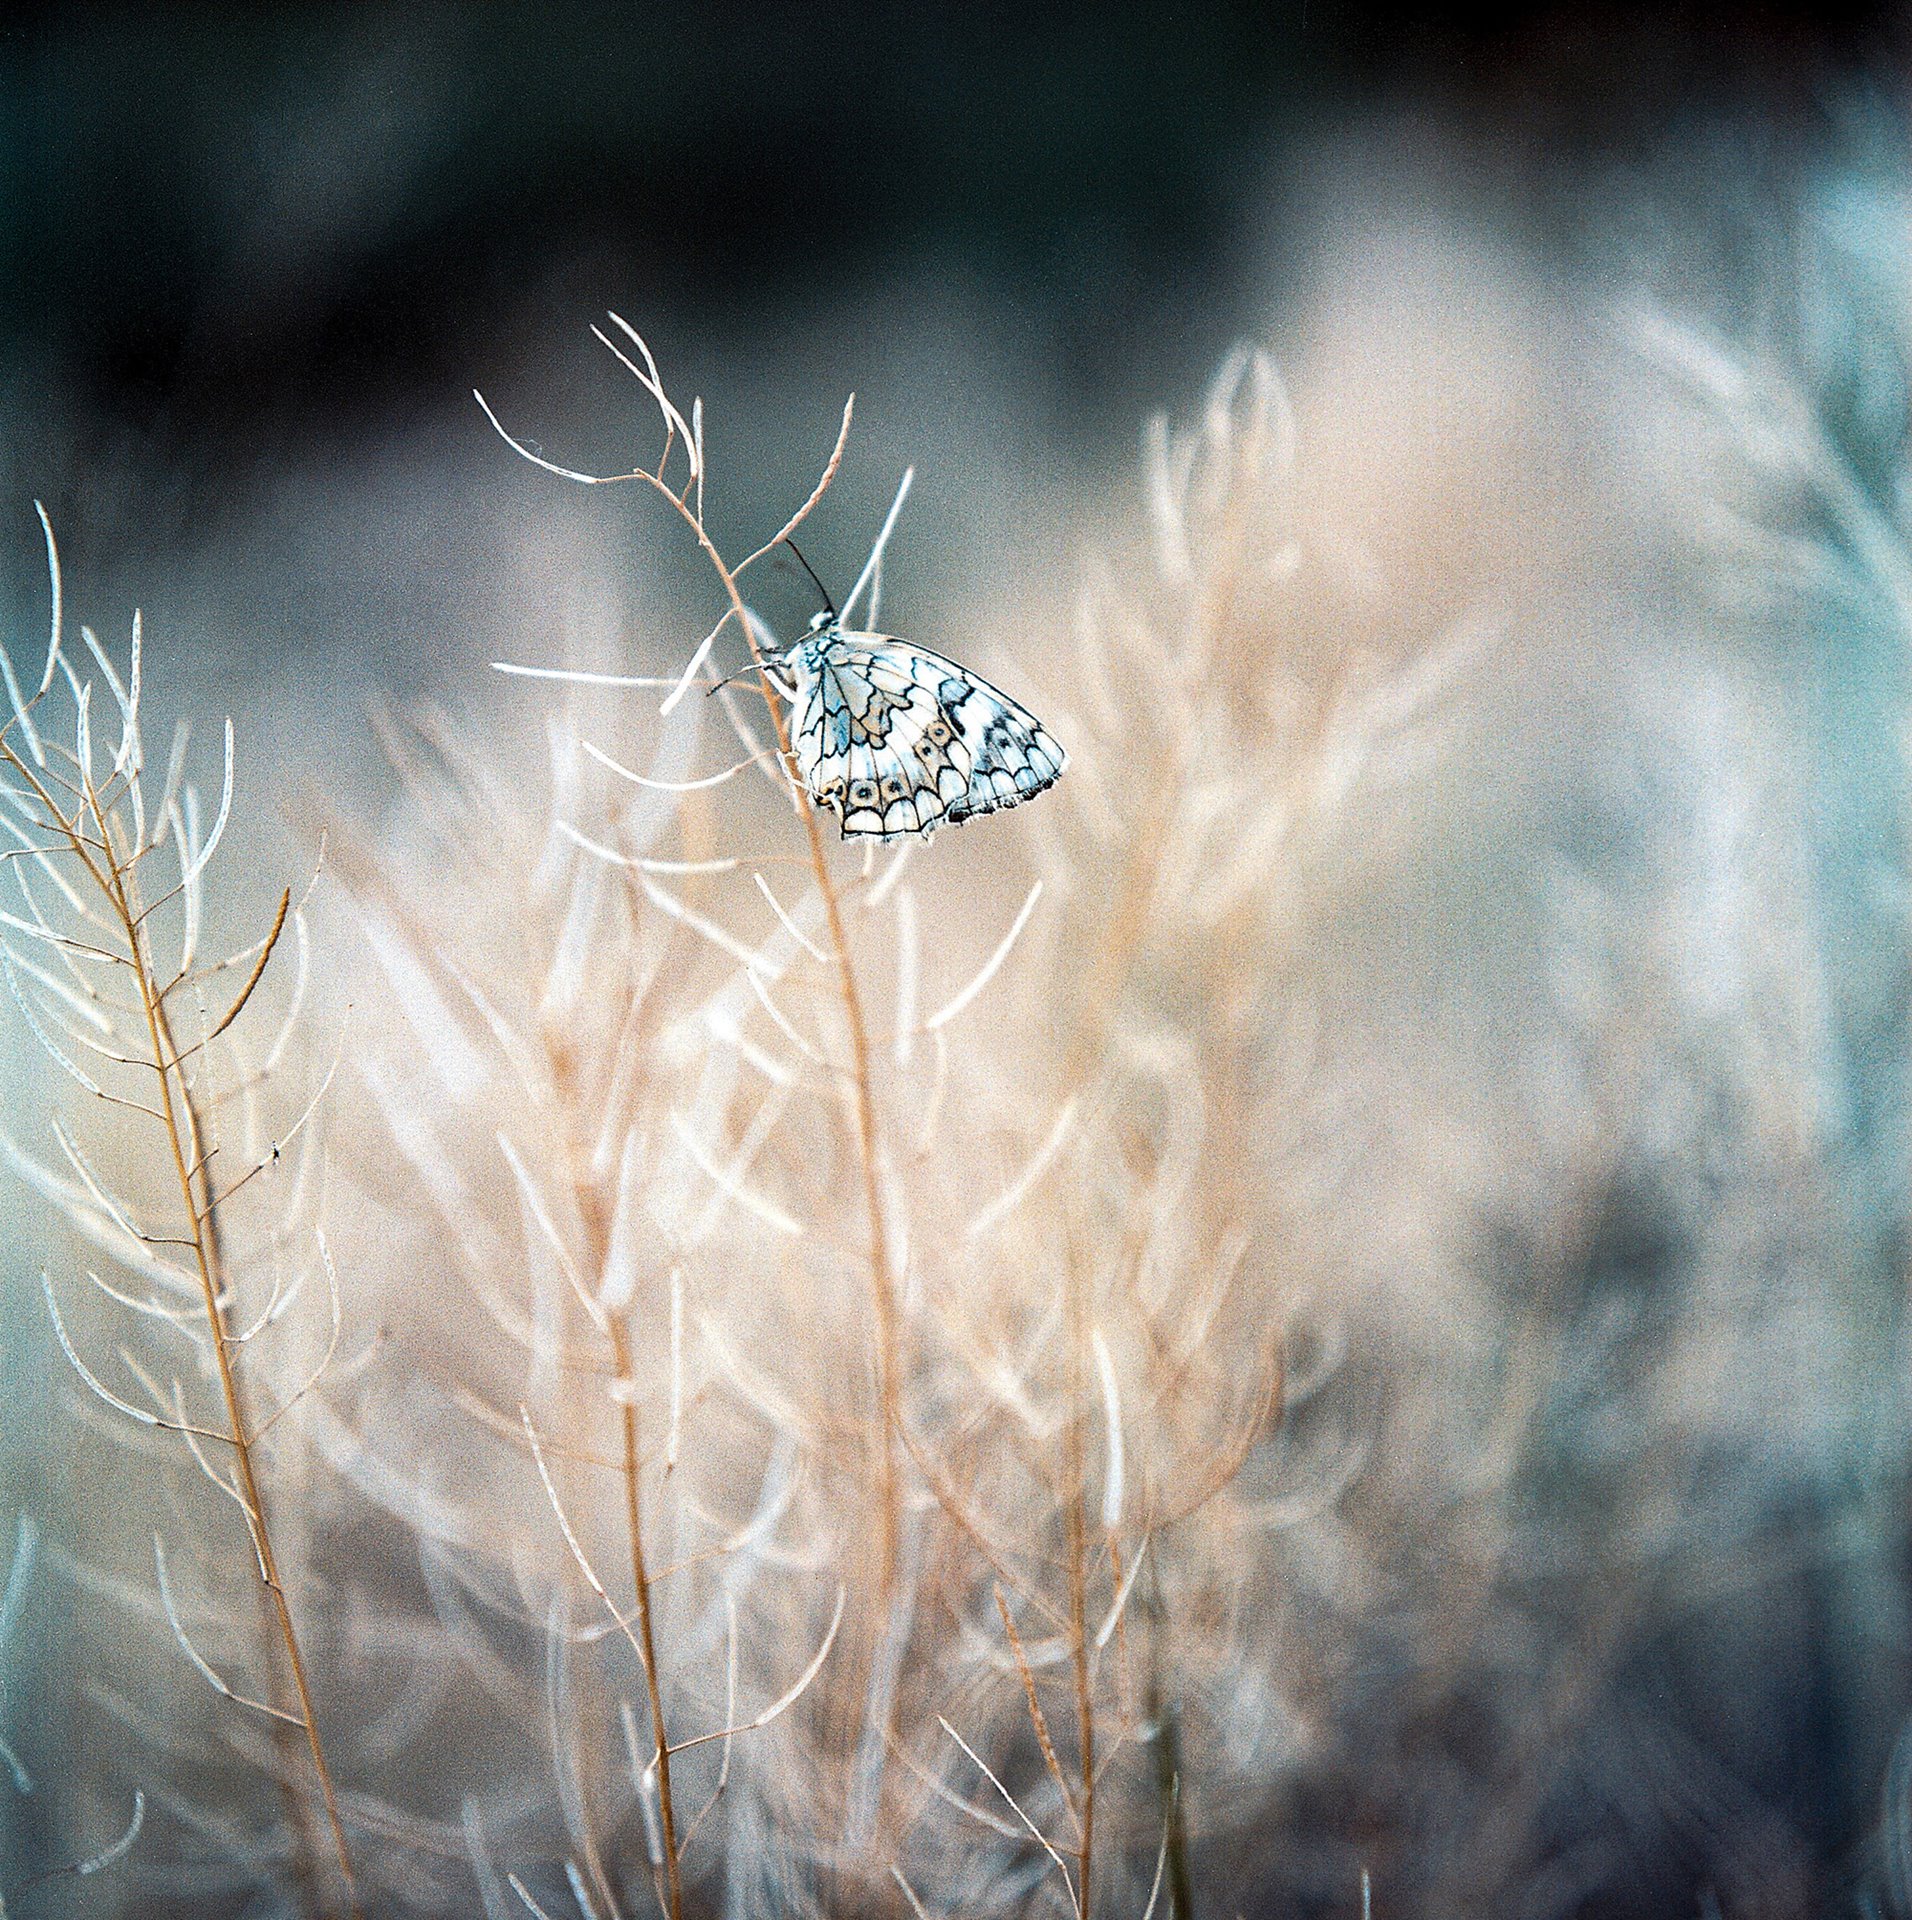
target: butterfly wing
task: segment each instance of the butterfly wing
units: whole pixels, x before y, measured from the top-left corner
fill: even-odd
[[[799,697],[794,748],[812,798],[835,812],[845,837],[871,836],[889,840],[1011,806],[1053,784],[1066,765],[1066,753],[1027,710],[971,671],[930,650],[882,635],[828,631],[797,663]]]

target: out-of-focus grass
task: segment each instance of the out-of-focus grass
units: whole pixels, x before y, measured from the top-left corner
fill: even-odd
[[[1062,785],[1014,813],[869,859],[811,834],[775,770],[686,787],[771,742],[776,710],[752,695],[503,682],[376,722],[394,775],[377,810],[300,790],[301,830],[331,830],[313,945],[320,1031],[347,1035],[314,1180],[341,1277],[341,1358],[277,1432],[294,1610],[316,1638],[312,1691],[374,1912],[1070,1912],[1356,1910],[1365,1868],[1381,1912],[1808,1912],[1904,1902],[1899,1798],[1872,1809],[1904,1706],[1901,1088],[1905,365],[1891,253],[1859,246],[1903,205],[1889,178],[1856,179],[1763,229],[1799,267],[1784,327],[1647,288],[1551,283],[1509,251],[1410,222],[1334,267],[1288,388],[1262,354],[1234,357],[1186,420],[1158,427],[1082,570],[909,626],[1024,697],[1071,749]],[[67,1487],[28,1496],[47,1537],[25,1609],[69,1607],[69,1642],[111,1670],[35,1681],[72,1712],[71,1737],[2,1722],[44,1793],[0,1888],[24,1913],[72,1894],[32,1876],[105,1847],[144,1792],[139,1841],[85,1890],[142,1914],[322,1903],[296,1866],[309,1780],[191,1670],[153,1596],[149,1535],[200,1541],[233,1516],[184,1466],[106,1446],[81,1389],[47,1437]],[[576,560],[585,615],[497,649],[542,664],[669,674],[725,609],[720,576],[673,571],[644,659],[625,661],[588,607],[619,592]],[[201,1384],[162,1324],[136,1346],[113,1311],[72,1321],[82,1352]],[[875,516],[832,487],[803,531],[850,551]],[[532,570],[560,479],[518,467]],[[212,1667],[253,1656],[243,1613],[208,1609]],[[698,531],[638,482],[659,550]],[[935,528],[906,517],[887,560],[892,587]],[[741,582],[753,611],[788,592],[759,569]],[[108,1139],[116,1179],[145,1178],[131,1143]]]

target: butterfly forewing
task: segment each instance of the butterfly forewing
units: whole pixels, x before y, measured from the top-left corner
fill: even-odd
[[[1066,766],[1066,753],[1027,710],[971,671],[929,649],[879,634],[852,632],[829,626],[796,646],[787,658],[798,689],[793,749],[810,796],[837,815],[844,836],[888,839],[918,834],[1017,804],[1052,785]]]

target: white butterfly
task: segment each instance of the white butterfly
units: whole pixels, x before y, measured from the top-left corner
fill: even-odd
[[[775,685],[794,706],[792,748],[811,800],[836,814],[843,836],[890,841],[1016,805],[1053,785],[1068,763],[1065,751],[1027,710],[966,668],[927,648],[885,635],[844,629],[835,614],[818,614],[807,637],[766,662]]]

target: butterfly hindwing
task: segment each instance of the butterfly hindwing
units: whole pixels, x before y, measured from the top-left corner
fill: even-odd
[[[884,636],[826,628],[791,651],[798,696],[793,748],[812,799],[836,812],[844,836],[894,839],[1011,806],[1053,784],[1066,764],[1066,754],[1028,711],[972,672],[930,650]]]

